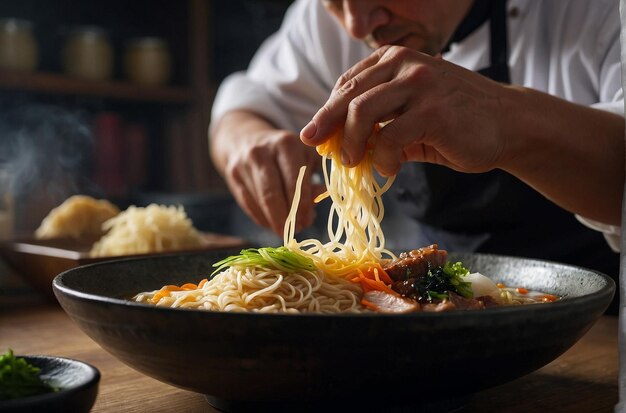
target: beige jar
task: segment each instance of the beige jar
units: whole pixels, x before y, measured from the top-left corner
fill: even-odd
[[[93,26],[85,26],[77,28],[71,32],[66,41],[63,48],[62,55],[63,68],[66,74],[92,80],[106,80],[112,78],[114,59],[113,48],[105,31],[99,27]]]
[[[155,37],[143,37],[133,39],[129,41],[126,47],[124,55],[124,67],[127,78],[132,82],[144,85],[162,85],[168,82],[171,75],[171,57],[167,44],[163,39]]]
[[[32,31],[32,23],[26,20],[10,18],[0,20],[0,68],[10,70],[30,72],[36,69],[38,62],[38,45]]]

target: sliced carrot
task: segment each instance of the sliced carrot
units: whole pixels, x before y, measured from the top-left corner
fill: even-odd
[[[198,288],[196,284],[190,283],[185,283],[187,284],[183,284],[180,288],[184,290],[194,290]]]
[[[183,291],[183,288],[180,287],[175,285],[167,285],[161,288],[163,289],[160,290],[167,291]]]
[[[543,294],[545,295],[541,296],[542,301],[547,302],[552,302],[558,300],[559,297],[556,296],[551,294]]]
[[[517,292],[521,294],[528,294],[528,290],[526,288],[520,287],[518,289],[517,287]]]
[[[151,302],[154,303],[158,303],[162,298],[171,296],[171,294],[169,291],[161,289],[152,297]]]
[[[375,291],[383,291],[390,294],[397,295],[389,286],[393,281],[380,265],[376,264],[368,268],[364,271],[358,267],[357,271],[358,275],[350,279],[350,281],[360,283],[364,292]]]
[[[368,285],[370,287],[374,290],[377,290],[386,292],[391,294],[395,294],[395,293],[392,289],[382,282],[374,280],[364,277],[362,277],[361,280],[362,284]]]
[[[199,282],[199,283],[197,288],[200,289],[204,287],[204,286],[208,281],[209,280],[205,278],[203,279]]]
[[[362,299],[361,302],[362,305],[371,309],[375,311],[378,311],[379,307],[371,302],[364,299]]]

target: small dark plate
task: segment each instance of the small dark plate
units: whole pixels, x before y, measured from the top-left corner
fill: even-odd
[[[40,377],[54,387],[58,388],[58,391],[40,395],[4,401],[0,401],[0,413],[20,413],[43,412],[51,413],[60,412],[69,412],[78,413],[90,411],[96,399],[100,377],[99,371],[94,367],[86,363],[72,359],[49,356],[15,356],[24,359],[30,364],[41,369]]]

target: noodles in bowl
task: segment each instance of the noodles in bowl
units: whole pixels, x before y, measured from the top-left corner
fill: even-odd
[[[341,137],[338,133],[319,148],[327,192],[319,198],[330,197],[332,204],[328,220],[329,241],[325,243],[315,239],[299,241],[295,239],[296,212],[300,199],[300,190],[305,170],[301,168],[291,209],[285,225],[283,247],[250,249],[214,264],[218,268],[209,279],[202,280],[197,284],[167,285],[157,290],[142,292],[133,297],[135,301],[159,306],[188,308],[218,311],[244,311],[298,313],[302,312],[323,313],[349,312],[356,313],[375,311],[398,313],[418,311],[447,311],[453,309],[479,309],[491,306],[553,301],[559,298],[554,295],[536,292],[530,294],[524,289],[505,289],[481,274],[473,274],[459,262],[455,263],[447,262],[447,252],[433,245],[402,254],[398,257],[385,248],[385,238],[381,225],[384,214],[382,196],[393,184],[393,176],[383,185],[378,184],[373,172],[371,153],[366,154],[363,161],[354,168],[349,168],[337,161],[333,154],[338,153]]]
[[[163,306],[226,311],[242,311],[253,310],[261,312],[315,312],[319,313],[358,312],[360,308],[360,287],[342,278],[325,276],[312,266],[293,271],[284,264],[273,261],[275,265],[234,265],[219,273],[209,281],[205,278],[197,285],[189,283],[179,286],[166,286],[160,290],[140,294],[135,297],[137,301],[151,303]],[[299,261],[302,257],[286,249],[279,249],[281,254]],[[262,255],[248,251],[243,253],[253,261]]]
[[[365,308],[362,313],[299,313],[247,311],[209,311],[133,302],[127,299],[137,292],[168,284],[183,285],[190,282],[197,286],[214,271],[209,264],[219,262],[239,251],[229,250],[109,261],[75,268],[56,276],[53,285],[55,293],[64,310],[91,338],[126,364],[161,381],[224,400],[255,403],[293,401],[303,404],[319,400],[321,412],[339,399],[353,406],[345,411],[354,410],[355,398],[370,404],[377,400],[389,403],[389,391],[381,391],[363,398],[357,396],[374,383],[387,384],[402,382],[405,388],[414,390],[402,392],[413,403],[477,391],[521,376],[549,363],[575,343],[593,324],[606,308],[614,292],[614,284],[609,277],[583,268],[522,258],[475,254],[450,253],[449,261],[462,263],[484,274],[498,274],[498,280],[510,286],[525,285],[529,290],[548,291],[563,298],[554,303],[534,305],[511,305],[475,311],[451,311],[442,313],[412,312],[405,314],[382,314]],[[471,374],[471,380],[457,379],[460,369]]]

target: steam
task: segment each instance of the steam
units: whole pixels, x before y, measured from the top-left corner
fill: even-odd
[[[15,109],[0,116],[0,171],[8,178],[0,192],[10,192],[16,200],[15,205],[23,205],[25,215],[29,208],[28,203],[44,201],[54,206],[74,194],[94,191],[95,187],[90,180],[94,145],[90,128],[84,115],[57,106],[39,105],[31,105]],[[34,221],[41,217],[32,217]]]

